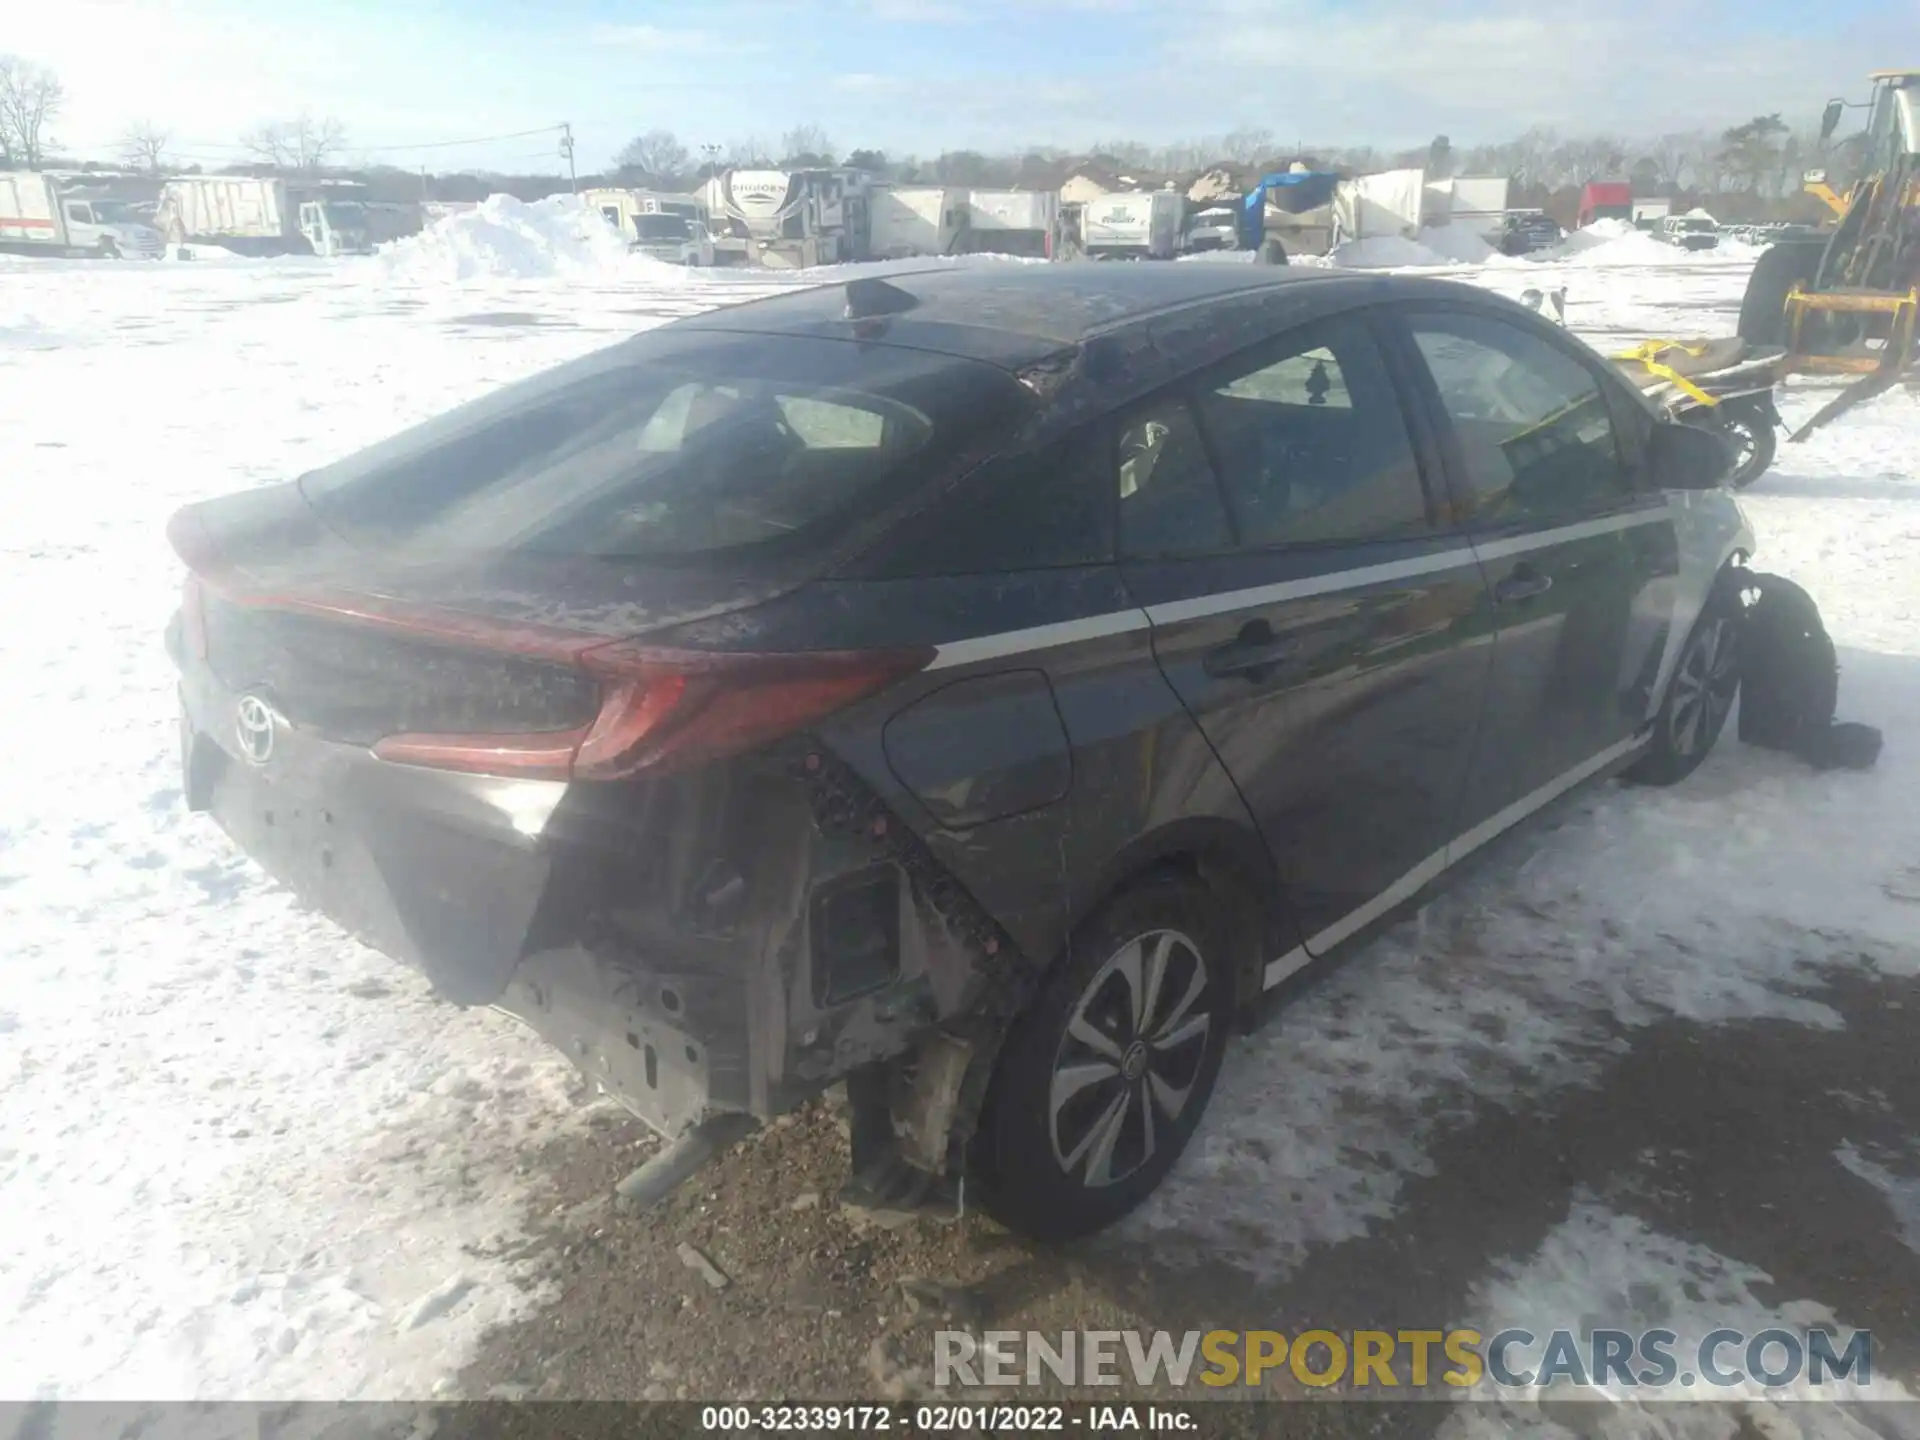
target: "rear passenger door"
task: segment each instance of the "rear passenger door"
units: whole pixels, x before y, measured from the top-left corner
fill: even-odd
[[[1678,562],[1677,535],[1665,496],[1640,485],[1598,362],[1546,331],[1476,309],[1419,308],[1399,311],[1426,374],[1428,396],[1437,413],[1453,488],[1489,582],[1496,639],[1493,681],[1461,827],[1464,831],[1507,810],[1529,810],[1630,749],[1644,721],[1668,623]]]
[[[1473,625],[1485,614],[1481,570],[1426,475],[1436,455],[1402,405],[1393,369],[1367,315],[1358,311],[1309,323],[1121,416],[1116,458],[1123,582],[1150,617],[1158,662],[1244,795],[1277,865],[1309,952],[1321,953],[1438,873],[1455,816],[1489,671],[1490,649]],[[1301,961],[1296,954],[1270,967],[1270,982]]]

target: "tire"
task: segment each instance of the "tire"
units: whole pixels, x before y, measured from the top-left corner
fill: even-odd
[[[1738,593],[1723,577],[1684,644],[1654,723],[1654,736],[1649,751],[1625,773],[1626,780],[1660,787],[1678,783],[1700,766],[1723,731],[1739,688],[1740,603]]]
[[[96,250],[97,259],[109,260],[121,258],[118,247],[112,239],[101,239],[98,244]]]
[[[999,1057],[968,1158],[968,1177],[987,1212],[1008,1228],[1037,1241],[1071,1240],[1109,1225],[1139,1205],[1161,1182],[1187,1145],[1209,1100],[1234,1017],[1232,962],[1220,923],[1218,899],[1196,881],[1155,873],[1120,890],[1074,932],[1066,953],[1012,1029]]]
[[[1772,246],[1761,255],[1751,274],[1742,301],[1737,328],[1738,337],[1753,345],[1773,347],[1783,345],[1786,338],[1785,302],[1795,285],[1815,279],[1825,247],[1825,240],[1786,242]]]
[[[1777,453],[1777,433],[1771,418],[1762,406],[1743,406],[1728,410],[1721,418],[1722,431],[1733,445],[1736,455],[1736,466],[1729,480],[1733,488],[1742,489],[1753,483],[1771,467]]]

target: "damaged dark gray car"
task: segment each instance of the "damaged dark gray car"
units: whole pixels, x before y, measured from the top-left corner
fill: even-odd
[[[187,798],[302,897],[465,1004],[495,1004],[524,1019],[672,1144],[633,1188],[656,1195],[733,1137],[845,1078],[852,1100],[855,1183],[902,1204],[954,1189],[1030,1235],[1077,1235],[1125,1214],[1165,1176],[1201,1117],[1228,1037],[1267,991],[1395,910],[1472,849],[1584,780],[1625,769],[1670,782],[1700,763],[1739,683],[1731,594],[1750,538],[1723,481],[1729,457],[1711,435],[1666,424],[1596,354],[1516,305],[1439,282],[1250,267],[1003,266],[852,281],[678,321],[522,383],[299,480],[188,507],[169,532],[191,575],[168,641],[180,671]]]

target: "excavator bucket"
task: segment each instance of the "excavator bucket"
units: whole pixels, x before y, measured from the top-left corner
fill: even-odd
[[[1916,329],[1920,322],[1920,289],[1910,289],[1904,294],[1862,290],[1805,292],[1796,287],[1787,300],[1790,369],[1803,373],[1852,374],[1862,377],[1840,392],[1788,438],[1795,443],[1861,403],[1887,391],[1904,378],[1916,359]],[[1878,351],[1864,348],[1831,354],[1808,353],[1801,344],[1804,321],[1810,311],[1833,314],[1884,315],[1890,317],[1884,344]]]

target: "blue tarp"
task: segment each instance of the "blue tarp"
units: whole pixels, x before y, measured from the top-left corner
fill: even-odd
[[[1244,198],[1241,228],[1246,242],[1250,247],[1257,247],[1263,238],[1265,209],[1269,199],[1275,207],[1292,214],[1304,213],[1324,205],[1331,199],[1340,178],[1335,173],[1306,171],[1276,173],[1263,176]]]

